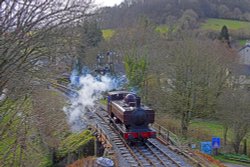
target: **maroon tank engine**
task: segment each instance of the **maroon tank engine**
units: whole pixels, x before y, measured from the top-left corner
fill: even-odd
[[[138,140],[136,139],[142,140],[150,138],[155,138],[156,136],[156,132],[149,127],[149,123],[150,124],[154,123],[155,113],[152,109],[142,104],[141,103],[141,99],[137,95],[130,92],[124,91],[114,91],[108,93],[108,98],[107,96],[108,102],[108,113],[111,119],[111,122],[113,122],[121,133],[124,139],[129,141],[134,140]]]

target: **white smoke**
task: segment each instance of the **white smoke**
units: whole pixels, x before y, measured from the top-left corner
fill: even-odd
[[[86,107],[94,109],[95,101],[101,98],[102,98],[102,92],[108,91],[113,89],[117,89],[120,85],[120,79],[108,77],[109,76],[103,76],[95,77],[89,74],[87,74],[83,76],[77,78],[77,82],[78,80],[77,86],[81,88],[78,91],[78,96],[76,97],[72,97],[70,100],[71,104],[69,107],[65,107],[64,110],[68,117],[69,124],[71,125],[72,131],[79,131],[85,128],[88,123],[88,118],[86,118],[87,113],[88,114],[92,114],[94,113],[90,113]]]

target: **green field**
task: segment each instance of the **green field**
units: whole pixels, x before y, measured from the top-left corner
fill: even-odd
[[[167,25],[160,25],[156,27],[155,30],[157,32],[161,34],[167,34],[169,29]]]
[[[229,30],[249,29],[250,29],[250,22],[233,20],[221,19],[217,19],[211,18],[209,19],[208,19],[204,22],[201,24],[200,28],[203,30],[209,30],[220,31],[223,26],[226,25]],[[115,30],[111,29],[103,29],[102,31],[103,37],[105,40],[109,40],[114,36],[115,32]],[[164,35],[168,33],[169,29],[170,28],[166,25],[158,25],[155,29],[155,31],[159,33]]]
[[[193,121],[190,126],[191,129],[197,129],[204,130],[206,132],[211,133],[209,134],[215,137],[218,137],[223,138],[223,129],[224,131],[223,125],[218,122],[212,121],[206,121],[202,120],[200,121]],[[228,139],[226,140],[232,141],[232,135],[233,135],[231,130],[229,128],[228,135],[227,133]],[[248,149],[250,145],[250,134],[248,134],[247,139],[248,139],[247,141]]]
[[[240,47],[241,46],[245,46],[247,41],[248,40],[239,40]]]
[[[223,137],[223,126],[220,124],[216,122],[204,121],[193,121],[190,126],[192,128],[197,129],[197,128],[206,130],[210,132],[212,136],[221,137]]]
[[[110,40],[111,36],[112,38],[115,33],[115,30],[109,29],[104,29],[103,31],[102,29],[103,38],[106,40]]]
[[[222,27],[222,26],[226,25],[229,30],[247,29],[249,29],[250,27],[250,22],[242,21],[231,20],[223,19],[215,19],[209,18],[211,19],[207,19],[205,22],[201,24],[201,28],[204,30],[211,30],[220,31]]]
[[[105,40],[110,40],[114,35],[116,31],[112,29],[102,29],[104,30],[100,30],[102,31],[102,35]],[[162,35],[166,35],[167,34],[169,29],[167,25],[160,25],[156,27],[155,30],[157,32]]]

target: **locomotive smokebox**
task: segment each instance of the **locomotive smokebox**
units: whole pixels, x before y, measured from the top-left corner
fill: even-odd
[[[138,109],[135,109],[132,115],[132,119],[133,121],[132,126],[142,126],[146,124],[147,124],[147,116],[145,112],[146,111],[140,108],[136,108]]]

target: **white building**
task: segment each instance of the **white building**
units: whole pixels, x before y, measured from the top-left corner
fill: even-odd
[[[240,59],[239,60],[239,64],[250,65],[250,41],[247,41],[246,45],[242,48],[239,50]]]
[[[235,67],[234,72],[238,77],[233,77],[234,81],[235,84],[236,82],[239,86],[243,88],[248,88],[246,89],[250,90],[250,41],[247,41],[245,46],[241,48],[238,52],[239,56],[239,64]]]

